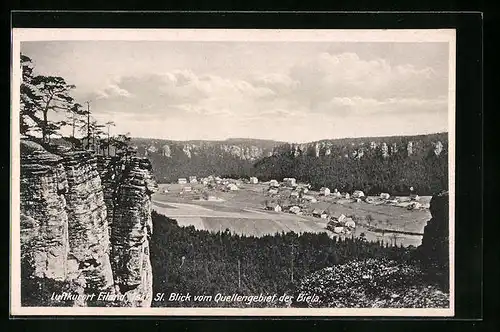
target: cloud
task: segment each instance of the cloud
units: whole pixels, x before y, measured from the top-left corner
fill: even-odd
[[[243,129],[249,122],[269,125],[279,123],[294,130],[310,122],[327,121],[350,123],[364,119],[380,125],[383,117],[387,123],[388,117],[401,117],[401,121],[420,115],[430,114],[446,119],[447,103],[447,78],[441,76],[431,67],[421,67],[410,64],[393,65],[384,59],[364,60],[355,53],[344,53],[334,54],[323,52],[316,56],[295,64],[288,72],[256,74],[251,74],[244,77],[225,77],[206,72],[201,74],[189,69],[179,69],[156,73],[129,75],[115,78],[101,89],[94,92],[96,110],[103,112],[128,114],[134,118],[131,123],[143,119],[149,123],[218,123],[219,127],[228,124]],[[342,132],[343,128],[334,127],[336,132]],[[329,132],[334,129],[327,126]]]
[[[107,86],[103,89],[99,91],[96,92],[97,96],[97,99],[107,99],[117,97],[123,97],[128,98],[132,96],[130,92],[122,88],[121,88],[117,85],[112,83]]]
[[[315,112],[334,114],[346,116],[349,115],[362,115],[393,114],[396,116],[403,116],[406,114],[414,114],[432,112],[446,114],[448,99],[444,96],[437,98],[430,99],[408,98],[389,98],[381,100],[370,98],[365,98],[358,96],[353,97],[335,97],[328,101],[317,104]]]
[[[302,99],[311,99],[313,103],[329,99],[333,96],[345,97],[356,96],[379,99],[404,97],[431,98],[446,94],[447,90],[447,78],[439,76],[431,67],[417,68],[410,64],[394,66],[384,59],[368,60],[363,60],[355,53],[348,53],[332,54],[324,52],[314,58],[300,63],[293,67],[290,72],[291,78],[301,82]]]

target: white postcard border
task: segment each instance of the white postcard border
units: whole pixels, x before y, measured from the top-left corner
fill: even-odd
[[[455,297],[454,291],[455,283],[455,273],[454,269],[455,255],[455,108],[456,33],[454,29],[396,30],[298,30],[294,29],[278,30],[243,29],[41,29],[35,28],[21,29],[13,28],[12,32],[11,103],[11,179],[10,239],[11,251],[10,299],[11,315],[20,316],[78,316],[82,315],[137,316],[308,316],[315,317],[342,316],[353,317],[357,316],[424,317],[454,317]],[[312,42],[326,41],[336,42],[447,42],[449,46],[449,92],[448,96],[449,176],[449,209],[450,221],[449,225],[450,271],[450,307],[437,309],[355,308],[198,308],[144,308],[50,307],[21,307],[20,262],[20,226],[18,221],[20,214],[19,194],[20,156],[19,114],[20,100],[20,59],[21,41],[48,41],[50,40],[80,41],[87,40],[129,41],[133,40],[148,41],[230,41],[250,42],[277,41]]]

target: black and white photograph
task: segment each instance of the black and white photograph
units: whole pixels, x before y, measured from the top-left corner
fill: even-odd
[[[13,311],[24,315],[83,315],[246,316],[454,316],[454,268],[455,30],[385,30],[49,29],[13,29],[12,109],[11,292]]]

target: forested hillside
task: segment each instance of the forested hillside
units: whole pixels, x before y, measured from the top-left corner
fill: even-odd
[[[415,191],[421,195],[431,195],[436,192],[448,189],[448,150],[444,150],[437,156],[432,149],[425,150],[421,153],[408,156],[407,150],[400,150],[387,157],[383,157],[377,149],[365,151],[362,158],[351,158],[342,156],[334,157],[330,155],[317,157],[308,155],[294,156],[290,153],[284,153],[261,160],[254,165],[253,174],[263,180],[293,177],[300,181],[309,182],[315,190],[324,186],[341,191],[363,190],[365,193],[377,195],[382,192],[388,192],[395,195],[409,195],[409,188],[413,187]]]
[[[355,239],[337,240],[329,238],[326,233],[320,234],[306,233],[300,236],[294,233],[280,234],[258,238],[232,235],[228,232],[214,233],[198,230],[193,227],[179,227],[176,221],[153,212],[152,217],[154,226],[151,244],[151,257],[154,278],[153,283],[154,293],[163,292],[167,295],[173,292],[201,295],[229,294],[236,293],[243,295],[280,294],[293,292],[295,285],[304,277],[317,270],[358,259],[377,258],[391,259],[401,262],[406,261],[414,250],[410,248],[386,247],[378,243]],[[207,302],[153,302],[153,306],[236,306],[234,304]],[[293,283],[292,280],[292,264],[293,266]],[[240,273],[240,286],[238,277]]]
[[[179,178],[194,175],[199,177],[213,175],[240,178],[255,176],[262,180],[276,179],[280,180],[286,177],[295,177],[298,181],[309,182],[316,189],[325,186],[343,191],[362,190],[369,194],[378,194],[382,192],[404,195],[408,194],[411,186],[419,195],[431,195],[436,192],[448,189],[448,137],[447,133],[410,136],[352,138],[328,140],[299,144],[291,144],[264,140],[230,139],[223,141],[192,141],[180,142],[146,139],[132,139],[132,143],[137,146],[137,154],[146,156],[151,160],[157,177],[160,182],[173,182]]]

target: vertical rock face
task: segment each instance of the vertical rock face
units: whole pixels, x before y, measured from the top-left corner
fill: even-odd
[[[21,141],[20,211],[22,279],[24,296],[28,298],[24,305],[105,306],[150,306],[152,297],[152,276],[149,255],[149,238],[152,230],[150,195],[157,190],[156,182],[152,179],[151,165],[147,159],[134,158],[126,163],[115,158],[97,157],[87,152],[73,152],[58,150],[51,153],[35,143],[28,141]],[[99,301],[73,296],[80,294],[97,294],[101,292],[117,297],[117,301]],[[59,294],[66,291],[74,297],[69,299],[50,301],[51,292]]]
[[[443,150],[443,145],[441,141],[437,141],[434,145],[434,154],[437,156],[439,156]]]
[[[448,243],[449,229],[449,195],[447,191],[442,192],[433,196],[430,203],[430,210],[432,217],[428,222],[424,229],[424,234],[420,248],[426,255],[431,262],[437,265],[443,266],[447,264],[449,258],[448,253],[449,241]]]
[[[166,157],[170,158],[171,156],[171,150],[169,146],[170,145],[164,145],[162,148],[162,154],[165,158]]]
[[[31,142],[21,142],[20,200],[21,258],[22,266],[31,271],[26,271],[30,278],[48,278],[60,281],[66,280],[67,274],[67,256],[69,248],[68,239],[68,217],[66,211],[66,200],[64,195],[69,188],[63,166],[60,162],[62,158],[46,151],[40,146]]]
[[[384,143],[382,143],[381,149],[382,153],[382,157],[385,158],[389,157],[389,150],[387,145],[384,141]]]
[[[407,155],[410,156],[413,154],[413,141],[412,143],[411,141],[407,143]]]
[[[68,221],[68,237],[70,250],[68,258],[68,264],[70,268],[71,277],[85,280],[87,290],[91,292],[109,290],[113,284],[112,273],[109,258],[109,235],[106,209],[100,177],[97,168],[97,161],[95,157],[86,152],[71,152],[64,155],[63,163],[68,183],[68,190],[66,194]]]
[[[151,176],[151,165],[147,159],[133,158],[126,166],[121,174],[115,200],[113,223],[110,240],[112,245],[111,258],[115,284],[119,287],[121,293],[126,295],[125,306],[150,306],[152,298],[152,274],[149,253],[149,240],[152,231],[151,210],[151,194],[157,190],[157,185]]]
[[[427,223],[424,229],[424,235],[421,244],[418,249],[419,255],[421,260],[431,273],[435,273],[438,278],[442,279],[443,283],[447,285],[449,270],[449,195],[446,190],[432,197],[430,205],[430,210],[432,217]]]

